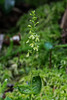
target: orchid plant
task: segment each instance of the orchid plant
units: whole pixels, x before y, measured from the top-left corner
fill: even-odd
[[[28,50],[27,57],[30,57],[28,56],[34,52],[37,52],[39,47],[38,43],[39,41],[39,36],[36,32],[36,25],[40,22],[36,22],[37,18],[35,15],[35,11],[32,11],[30,14],[32,17],[30,21],[31,24],[29,25],[28,26],[30,30],[29,31],[29,36],[27,42],[26,40],[27,45],[28,43],[31,48],[32,49]]]

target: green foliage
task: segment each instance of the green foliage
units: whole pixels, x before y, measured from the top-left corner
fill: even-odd
[[[67,57],[63,57],[63,59],[61,61],[61,68],[66,68],[67,66],[66,67],[67,63]]]
[[[49,50],[53,49],[53,45],[49,42],[47,42],[47,44],[46,42],[44,46],[45,48],[45,49],[49,51]]]
[[[59,44],[61,41],[60,42],[61,35],[61,31],[59,23],[60,18],[61,20],[61,15],[62,15],[65,9],[66,2],[64,1],[60,1],[62,2],[52,3],[50,6],[48,5],[47,4],[43,6],[36,9],[36,16],[38,17],[37,20],[39,23],[37,26],[37,34],[39,34],[40,38],[39,51],[38,58],[39,59],[35,60],[35,63],[37,64],[37,68],[38,67],[43,65],[48,66],[48,62],[49,58],[48,52],[46,51],[44,47],[44,43],[48,42],[48,41],[55,46]],[[28,14],[24,14],[24,16],[22,16],[17,24],[17,26],[18,26],[21,33],[24,34],[24,39],[25,37],[24,41],[26,40],[26,36],[28,36],[29,28],[27,28],[27,26],[29,23],[30,16],[29,15],[30,11]],[[57,68],[60,64],[60,60],[62,60],[62,56],[66,54],[66,50],[65,50],[61,48],[55,48],[55,50],[53,52],[52,61],[55,67],[55,63],[57,66]]]
[[[38,78],[37,77],[35,77],[37,81],[39,80],[39,82],[37,83],[36,81],[35,83],[40,84],[40,80],[41,78],[42,82],[42,86],[43,85],[41,90],[40,93],[41,94],[33,95],[32,94],[33,99],[36,100],[42,100],[40,99],[45,100],[43,99],[49,100],[53,100],[51,99],[57,100],[55,99],[60,100],[66,100],[67,98],[67,87],[66,89],[67,85],[67,76],[63,69],[57,70],[59,69],[52,68],[51,70],[44,67],[43,70],[40,69],[36,71],[36,69],[33,70],[33,75],[35,76],[36,75],[37,76],[39,73],[40,79]],[[24,94],[26,93],[26,91],[23,90],[28,90],[27,88],[31,88],[29,87],[23,87],[26,85],[19,84],[21,85],[17,85],[19,86],[19,90],[21,90],[20,93],[17,89],[12,93],[8,93],[7,96],[8,96],[12,99],[15,100],[19,100],[20,97],[20,100],[30,100],[30,99],[29,95]],[[30,85],[30,84],[27,80],[31,79],[30,78],[30,76],[26,76],[25,78],[24,76],[24,81],[25,79],[24,84],[25,84],[28,85],[26,84]],[[37,90],[35,87],[36,91],[37,91]],[[28,94],[29,91],[27,91]]]
[[[7,80],[5,80],[3,84],[3,85],[2,87],[0,82],[0,94],[2,91],[3,93],[7,84]]]
[[[23,86],[25,85],[21,86],[23,85],[19,86],[17,86],[18,89],[21,93],[26,94],[30,94],[28,95],[33,94],[38,95],[36,94],[40,93],[42,84],[41,81],[41,80],[40,76],[35,76],[37,77],[33,77],[32,82],[32,88],[31,86],[31,82],[27,85]]]
[[[46,4],[46,5],[43,6],[36,9],[36,16],[38,17],[37,21],[40,23],[37,25],[37,33],[40,35],[41,41],[47,42],[48,41],[55,42],[55,41],[59,36],[60,38],[60,32],[61,32],[60,28],[58,24],[59,19],[60,21],[61,16],[65,9],[64,6],[65,8],[65,2],[58,2],[54,4],[53,2],[50,6]],[[24,17],[23,15],[17,24],[18,28],[19,27],[20,32],[24,34],[28,33],[29,29],[30,28],[27,28],[28,23],[29,25],[29,18],[30,20],[29,12],[28,14],[24,14]],[[60,7],[58,10],[59,5]]]
[[[36,28],[37,32],[36,32],[40,37],[39,52],[42,52],[42,50],[45,57],[46,52],[45,54],[45,50],[43,50],[44,46],[44,42],[48,42],[49,40],[49,42],[54,44],[55,45],[59,43],[57,42],[61,42],[56,38],[60,38],[61,37],[60,34],[61,36],[61,31],[58,23],[61,17],[61,16],[63,13],[65,9],[65,5],[66,5],[65,1],[61,1],[63,2],[52,3],[49,7],[49,5],[45,5],[36,9],[36,16],[38,17],[37,20],[39,23],[37,26],[37,30]],[[22,52],[27,53],[28,48],[29,48],[26,43],[27,39],[28,40],[27,36],[28,38],[29,34],[26,34],[29,32],[29,28],[27,27],[30,23],[29,20],[31,16],[29,16],[29,15],[30,11],[28,14],[24,14],[24,16],[22,16],[17,24],[17,27],[19,27],[19,30],[22,36],[22,38],[21,45],[22,47],[23,48],[19,47],[12,48],[11,54],[10,52],[8,56],[7,52],[5,55],[4,53],[5,53],[5,50],[3,50],[3,52],[4,56],[1,57],[0,60],[7,59],[12,56],[17,55],[15,54],[20,53]],[[8,52],[10,48],[7,48],[6,51]]]
[[[39,40],[39,36],[36,32],[36,26],[38,23],[37,21],[36,23],[37,17],[35,15],[35,11],[33,11],[29,14],[32,16],[31,21],[30,19],[31,24],[27,26],[30,28],[29,35],[28,39],[26,43],[28,43],[31,49],[32,50],[28,50],[27,58],[29,55],[29,54],[35,52],[33,51],[38,51],[38,46],[39,48],[38,44]]]
[[[5,90],[7,86],[7,79],[6,78],[2,85],[0,82],[0,100],[2,100],[2,97]]]
[[[6,97],[5,100],[13,100],[8,97]]]
[[[38,45],[39,45],[38,52],[33,54],[33,55],[31,54],[27,59],[26,56],[27,52],[32,48],[28,46],[26,42],[28,39],[29,36],[30,38],[30,43],[29,41],[30,44],[33,38],[34,40],[34,36],[32,36],[30,37],[29,31],[34,29],[30,27],[32,26],[31,23],[29,21],[31,18],[31,16],[29,16],[30,12],[27,14],[23,14],[25,15],[21,17],[19,23],[18,21],[17,25],[22,36],[21,42],[21,46],[17,47],[17,46],[14,47],[11,43],[10,47],[4,48],[3,49],[2,54],[4,54],[4,56],[1,60],[0,69],[0,77],[1,75],[0,80],[2,81],[6,78],[8,77],[13,83],[18,84],[15,86],[17,86],[12,93],[7,93],[7,99],[10,98],[13,100],[31,100],[31,96],[33,100],[66,100],[67,98],[67,76],[65,70],[65,69],[67,65],[67,59],[66,55],[67,53],[67,49],[64,47],[67,47],[67,45],[57,45],[61,43],[61,42],[59,38],[61,37],[61,30],[58,23],[65,9],[65,4],[66,6],[65,0],[60,2],[54,3],[53,2],[50,6],[46,4],[46,5],[43,6],[36,9],[36,17],[34,18],[35,20],[37,16],[37,20],[36,21],[40,23],[37,26],[36,24],[36,29],[35,31],[40,37],[40,41]],[[50,69],[48,68],[49,64],[49,52],[45,49],[53,49],[52,56],[52,68]],[[9,55],[5,54],[5,50],[7,53],[9,50]],[[46,48],[44,48],[44,44],[47,43],[46,46]],[[32,70],[31,71],[31,66],[34,66]],[[29,24],[30,28],[26,26],[28,26]],[[31,35],[35,32],[33,31]],[[35,81],[35,82],[33,81],[34,79]],[[42,89],[41,87],[42,84]],[[54,50],[53,48],[54,46]],[[32,78],[31,76],[32,74]],[[16,82],[18,83],[15,83]]]
[[[12,80],[9,78],[12,78],[12,74],[11,71],[4,67],[7,65],[5,65],[0,63],[0,77],[1,75],[0,80],[2,83],[5,79]],[[6,63],[5,62],[5,64],[6,64]],[[5,70],[4,71],[4,69],[5,69]]]
[[[61,16],[65,9],[65,5],[66,5],[65,1],[61,2],[58,2],[54,4],[53,2],[52,5],[48,6],[50,5],[45,5],[36,9],[36,16],[38,17],[37,20],[39,23],[37,26],[37,34],[39,34],[40,38],[40,42],[39,46],[40,48],[44,48],[43,46],[44,42],[47,42],[48,41],[54,44],[54,45],[57,44],[59,44],[57,43],[61,41],[57,40],[57,38],[59,38],[61,34],[61,31],[59,26],[58,23],[61,17]],[[4,54],[5,50],[4,50],[2,54],[3,54],[6,56],[0,58],[1,60],[6,59],[17,54],[18,52],[22,53],[20,52],[27,52],[28,48],[28,47],[25,42],[28,40],[28,38],[27,40],[28,35],[27,33],[29,32],[29,28],[26,27],[30,24],[29,19],[30,19],[29,12],[28,14],[24,14],[24,16],[22,16],[17,24],[17,25],[19,28],[19,30],[22,36],[22,39],[21,44],[22,48],[20,47],[17,48],[17,47],[14,48],[8,56],[7,57],[7,52],[6,55]],[[7,48],[6,50],[8,53],[9,48]],[[45,56],[45,51],[43,51],[44,53]],[[59,6],[59,10],[58,8]]]

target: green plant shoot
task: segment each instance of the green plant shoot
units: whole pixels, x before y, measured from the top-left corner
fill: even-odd
[[[34,52],[37,52],[39,47],[38,43],[39,41],[39,36],[36,32],[36,25],[40,22],[36,22],[37,18],[35,15],[35,11],[32,11],[30,14],[32,18],[31,18],[30,22],[30,26],[29,24],[28,26],[30,30],[29,31],[29,35],[28,39],[26,43],[28,43],[31,48],[32,49],[28,50],[27,57],[30,57],[28,56]]]

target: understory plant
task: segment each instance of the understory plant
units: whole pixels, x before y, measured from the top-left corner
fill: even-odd
[[[36,22],[37,18],[35,15],[35,11],[32,11],[30,14],[32,17],[30,21],[30,25],[28,25],[28,26],[30,30],[29,31],[29,35],[28,39],[26,43],[28,43],[31,48],[32,49],[28,50],[28,52],[27,56],[28,58],[31,53],[32,55],[38,51],[39,45],[38,44],[39,40],[39,36],[36,32],[36,25],[40,22]]]
[[[35,53],[38,52],[39,45],[38,44],[39,40],[39,36],[36,32],[36,25],[40,22],[36,22],[37,18],[35,15],[35,11],[32,11],[30,14],[32,17],[30,21],[30,25],[28,25],[28,26],[30,30],[29,31],[29,35],[28,39],[26,43],[28,43],[31,49],[28,50],[27,57],[31,56],[30,55],[34,56]],[[32,62],[31,69],[31,89],[32,87],[32,76],[33,62],[33,58],[32,60],[31,64]],[[31,95],[31,100],[32,100],[32,96],[33,92]]]
[[[6,97],[5,92],[7,88],[7,79],[6,78],[2,85],[0,82],[0,100],[12,100],[8,97]]]
[[[67,88],[67,82],[66,78],[67,76],[64,70],[67,66],[67,58],[65,54],[67,54],[67,49],[64,47],[67,47],[66,45],[58,45],[60,41],[61,40],[56,40],[59,38],[60,30],[58,26],[58,21],[60,17],[61,13],[63,13],[64,9],[64,3],[62,2],[58,2],[60,3],[56,3],[50,6],[47,5],[39,8],[36,11],[38,17],[39,18],[35,17],[35,11],[32,11],[30,15],[32,16],[30,21],[30,25],[29,22],[28,22],[30,18],[28,15],[30,14],[25,14],[22,19],[21,24],[20,32],[21,30],[23,34],[24,32],[23,41],[21,41],[22,47],[17,47],[17,51],[16,52],[16,47],[11,54],[13,58],[13,55],[17,55],[19,53],[17,52],[21,53],[22,50],[24,54],[19,54],[23,57],[21,58],[21,56],[19,60],[16,60],[19,59],[18,57],[11,59],[13,62],[10,63],[10,65],[6,64],[8,65],[7,67],[10,66],[9,70],[13,72],[14,74],[15,83],[16,83],[16,79],[19,80],[17,79],[21,80],[20,84],[17,85],[13,92],[9,94],[7,98],[9,97],[13,100],[66,100],[67,98],[67,91],[66,86]],[[27,75],[29,76],[24,77],[25,74],[24,70],[25,67],[31,69],[28,71]],[[40,34],[40,38],[41,42],[39,43],[39,36]],[[36,66],[37,68],[41,68],[39,70],[36,70]],[[28,27],[29,28],[26,28],[27,24],[29,24]],[[42,91],[41,89],[41,85],[43,84],[42,89]],[[26,39],[28,36],[28,40],[26,42]],[[44,49],[44,43],[46,43],[45,47]],[[35,57],[38,56],[38,57],[36,60]],[[24,72],[23,74],[23,78],[22,76],[22,72]],[[39,23],[39,25],[37,21],[38,19]],[[28,74],[30,70],[30,74],[29,75]],[[28,33],[29,31],[29,34],[24,34],[27,33]],[[23,69],[22,71],[21,69],[22,67]],[[53,68],[50,70],[49,68]],[[19,61],[19,64],[18,65],[18,61]],[[2,55],[1,59],[3,57]],[[20,63],[20,59],[21,61],[21,63]],[[23,84],[21,83],[22,81],[23,83]],[[38,94],[39,92],[41,93],[39,94]],[[27,51],[28,49],[28,54]],[[27,58],[24,57],[26,56]],[[41,82],[42,79],[42,84]],[[58,8],[59,6],[59,10]],[[29,50],[28,48],[29,46]],[[39,48],[39,52],[38,50]],[[10,57],[9,55],[8,57]],[[6,67],[6,65],[4,66]],[[48,65],[49,67],[48,69]],[[19,71],[21,70],[21,72]],[[16,90],[17,88],[17,92]],[[8,98],[7,100],[9,100]],[[53,16],[54,15],[56,16]],[[26,54],[27,53],[27,56]],[[13,71],[14,69],[14,72]],[[18,77],[15,77],[16,76]],[[26,79],[27,78],[27,81]],[[41,92],[40,91],[41,90]]]
[[[4,99],[3,98],[3,95],[7,84],[7,80],[5,80],[2,86],[1,82],[0,85],[0,100]]]
[[[33,68],[33,60],[35,59],[32,59],[32,60],[31,64],[32,62],[31,66],[30,79],[29,83],[28,81],[24,84],[19,84],[16,86],[15,87],[16,90],[19,90],[16,92],[20,92],[22,94],[26,95],[27,98],[23,99],[25,98],[22,96],[23,97],[18,96],[17,99],[18,100],[19,98],[20,97],[21,100],[34,100],[37,94],[39,94],[41,90],[42,84],[41,79],[39,75],[34,76],[32,72]],[[36,34],[36,27],[38,23],[37,21],[36,23],[37,17],[35,15],[35,11],[32,11],[30,14],[32,18],[31,17],[30,24],[29,26],[28,24],[29,30],[30,28],[29,32],[29,36],[27,41],[26,42],[30,47],[30,49],[29,49],[27,54],[26,57],[33,56],[34,56],[34,53],[35,55],[38,51],[39,45],[38,44],[39,40],[39,36],[40,35]],[[12,97],[11,98],[12,100]]]

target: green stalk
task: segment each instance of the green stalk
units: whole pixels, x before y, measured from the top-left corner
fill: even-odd
[[[29,46],[32,48],[28,50],[28,54],[27,56],[28,58],[30,53],[32,54],[32,58],[34,55],[34,52],[38,51],[38,44],[37,44],[39,40],[39,37],[36,33],[36,24],[37,26],[38,22],[36,22],[37,17],[35,15],[35,11],[32,11],[30,14],[32,18],[31,17],[31,21],[30,19],[31,24],[27,26],[30,28],[28,40],[26,43],[29,43]],[[32,64],[30,73],[31,79],[31,89],[30,100],[33,100],[32,95],[33,94],[32,91],[32,84],[33,72],[32,74],[33,66],[33,58],[32,59]]]
[[[67,47],[67,44],[63,44],[59,45],[56,45],[55,48],[60,48],[63,47],[61,48]]]
[[[31,92],[32,90],[32,78],[33,78],[32,74],[33,66],[32,68],[33,64],[33,58],[32,58],[32,62],[31,71]],[[32,57],[33,57],[34,53],[33,55],[34,52],[32,51]],[[32,100],[32,92],[31,94],[31,100]]]
[[[31,92],[32,90],[32,65],[31,67]],[[31,100],[32,100],[32,92],[31,94]]]
[[[49,62],[49,67],[51,70],[52,64],[52,50],[50,50],[49,54],[50,52],[50,56],[49,59],[50,57]]]

